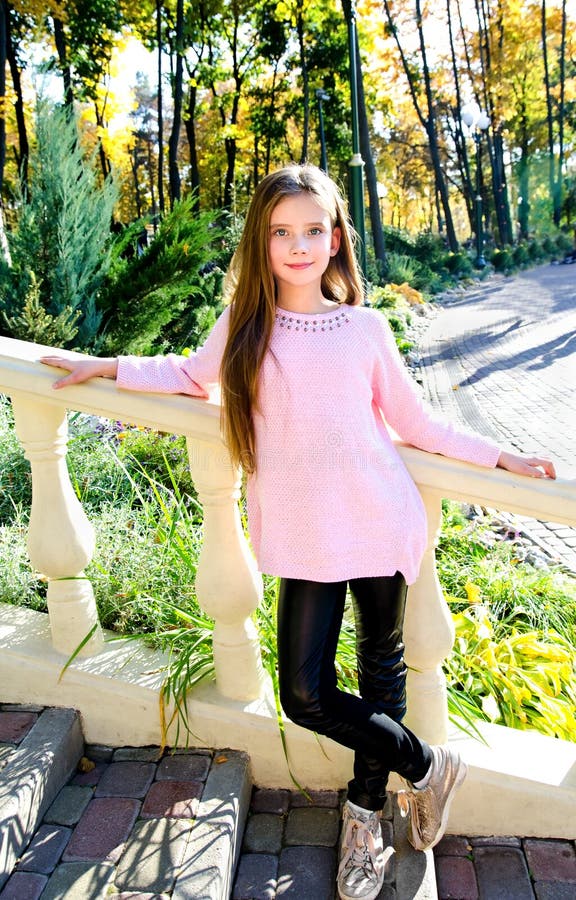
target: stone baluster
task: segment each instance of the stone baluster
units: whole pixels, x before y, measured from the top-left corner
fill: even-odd
[[[196,591],[199,603],[205,612],[214,619],[213,649],[217,688],[222,695],[235,700],[248,701],[258,698],[263,692],[264,676],[256,627],[251,617],[262,597],[262,581],[243,533],[238,505],[241,483],[240,471],[234,470],[227,450],[223,442],[188,437],[188,447],[191,472],[204,512],[204,537],[196,575]]]
[[[103,641],[91,584],[82,572],[92,558],[94,547],[93,530],[71,485],[65,459],[67,450],[67,426],[66,411],[61,407],[20,395],[12,397],[16,431],[31,465],[32,483],[32,502],[28,538],[28,549],[32,565],[48,579],[47,599],[53,645],[56,650],[67,655],[71,655],[93,629],[93,634],[80,651],[82,655],[94,655],[101,649]]]
[[[419,736],[432,744],[445,743],[448,731],[448,718],[446,680],[442,668],[443,661],[451,651],[454,641],[454,627],[452,617],[445,601],[436,570],[435,550],[442,519],[441,499],[436,493],[421,491],[428,518],[428,543],[418,580],[409,588],[404,630],[405,648],[405,660],[408,667],[406,724]]]

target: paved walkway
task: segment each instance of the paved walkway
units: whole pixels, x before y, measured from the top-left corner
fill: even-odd
[[[419,342],[421,379],[428,399],[436,406],[477,430],[516,450],[552,456],[561,477],[575,478],[574,435],[576,417],[576,266],[545,265],[511,278],[494,277],[471,291],[450,293],[442,300],[440,310]],[[540,523],[521,517],[515,517],[553,559],[576,572],[576,529],[552,523]]]
[[[225,857],[217,845],[233,833],[230,810],[238,783],[231,771],[247,764],[244,755],[229,751],[190,750],[171,753],[155,747],[114,749],[87,745],[79,770],[55,797],[10,878],[0,890],[0,900],[208,900],[227,900],[228,894],[219,889],[218,865]],[[385,882],[378,900],[505,900],[574,900],[576,896],[576,847],[574,841],[522,839],[514,837],[474,838],[446,836],[435,850],[437,888],[427,869],[427,855],[408,851],[405,820],[400,819],[392,794],[383,813],[383,830],[387,841],[394,840],[394,851],[387,859]],[[231,900],[334,900],[342,795],[333,791],[313,792],[311,804],[298,791],[254,789]],[[42,707],[0,705],[0,771],[43,714]],[[202,817],[208,806],[222,821],[216,832],[202,829]]]

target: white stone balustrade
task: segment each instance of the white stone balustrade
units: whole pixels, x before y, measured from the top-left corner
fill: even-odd
[[[232,699],[249,700],[258,698],[262,691],[264,678],[256,628],[250,614],[262,597],[262,581],[243,535],[238,505],[241,489],[241,473],[232,467],[230,457],[224,445],[197,438],[188,437],[188,448],[191,473],[203,508],[204,536],[196,577],[196,592],[204,611],[214,619],[213,652],[217,685],[223,695]]]
[[[32,465],[34,498],[30,528],[30,554],[33,565],[49,577],[49,610],[55,648],[69,653],[95,621],[90,586],[80,576],[92,552],[88,525],[65,475],[65,410],[69,408],[155,428],[164,432],[186,434],[192,474],[204,509],[204,541],[196,578],[197,595],[202,608],[215,619],[214,656],[219,694],[232,700],[251,701],[264,694],[259,646],[251,616],[261,598],[261,582],[241,528],[237,502],[240,488],[239,474],[234,471],[220,435],[219,405],[191,398],[119,391],[112,382],[102,379],[54,392],[51,387],[57,373],[36,362],[39,357],[52,349],[0,337],[0,391],[13,397],[18,432]],[[409,666],[407,722],[432,743],[445,740],[447,728],[446,688],[441,666],[453,643],[452,622],[437,579],[434,554],[443,496],[571,525],[576,524],[576,486],[575,482],[528,479],[498,470],[488,470],[402,446],[399,450],[423,496],[429,519],[429,543],[418,582],[410,588],[405,627],[406,659]],[[97,651],[99,636],[97,631],[86,652]]]
[[[92,558],[95,542],[93,530],[71,485],[66,464],[67,438],[66,410],[30,397],[14,394],[12,400],[16,431],[31,466],[32,484],[32,500],[28,537],[29,556],[34,568],[48,579],[47,600],[54,648],[70,656],[84,641],[81,654],[97,653],[103,646],[92,586],[82,571]]]
[[[0,337],[0,391],[12,397],[18,434],[32,466],[33,496],[29,541],[31,563],[49,578],[48,601],[54,648],[69,655],[97,621],[91,585],[80,574],[92,555],[93,545],[90,526],[68,480],[65,463],[66,437],[66,409],[79,410],[186,436],[192,472],[204,510],[204,539],[196,577],[196,590],[200,606],[215,619],[214,654],[217,687],[224,697],[248,702],[259,697],[263,690],[263,672],[256,632],[251,617],[262,595],[261,579],[242,531],[238,507],[240,475],[233,470],[227,449],[220,436],[220,410],[216,404],[180,396],[163,396],[120,391],[106,378],[54,392],[52,385],[59,373],[37,362],[40,356],[54,353],[54,349]],[[102,639],[98,629],[83,653],[97,653]]]
[[[423,497],[428,517],[429,533],[428,545],[417,582],[409,588],[405,628],[406,660],[409,670],[407,683],[408,707],[406,722],[414,731],[432,743],[441,743],[447,740],[448,728],[446,683],[441,664],[451,650],[454,638],[453,622],[438,580],[435,562],[435,548],[441,523],[441,498],[449,498],[568,525],[576,525],[576,482],[570,481],[526,478],[497,469],[486,469],[422,452],[405,445],[400,448],[402,456]]]

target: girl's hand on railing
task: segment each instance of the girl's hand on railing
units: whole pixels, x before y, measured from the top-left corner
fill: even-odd
[[[540,478],[547,477],[554,479],[556,478],[555,468],[553,462],[545,458],[535,457],[531,457],[502,451],[496,466],[517,474]]]
[[[44,364],[67,370],[69,374],[59,379],[53,384],[53,388],[57,389],[84,382],[95,377],[103,377],[116,378],[118,363],[117,358],[107,358],[87,357],[80,359],[52,356],[40,357],[40,361]]]

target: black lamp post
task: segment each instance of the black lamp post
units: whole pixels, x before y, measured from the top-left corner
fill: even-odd
[[[461,109],[461,118],[464,124],[471,130],[476,147],[476,194],[474,199],[475,211],[475,222],[476,256],[475,264],[477,268],[483,268],[487,265],[483,252],[483,221],[482,198],[481,151],[482,135],[490,125],[490,120],[486,113],[475,103],[469,103]]]
[[[356,0],[351,0],[348,21],[349,59],[350,67],[350,82],[353,154],[349,163],[350,193],[350,205],[352,221],[359,238],[358,254],[361,268],[365,276],[367,272],[364,196],[363,160],[360,151],[357,70],[356,45]]]
[[[316,96],[318,108],[319,124],[319,131],[321,150],[321,156],[320,167],[324,172],[328,173],[328,167],[324,125],[322,102],[330,100],[330,95],[321,89],[316,89]]]

